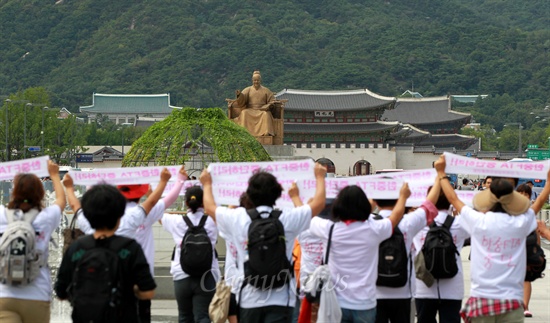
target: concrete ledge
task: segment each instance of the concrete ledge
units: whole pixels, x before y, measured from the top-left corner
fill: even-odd
[[[175,299],[173,279],[172,275],[170,273],[170,267],[155,267],[155,277],[154,277],[157,287],[155,291],[155,299]]]
[[[263,145],[264,148],[268,154],[272,157],[284,157],[293,156],[294,154],[294,147],[290,145]]]

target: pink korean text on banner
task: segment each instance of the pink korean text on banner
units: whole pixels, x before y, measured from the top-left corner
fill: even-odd
[[[400,180],[409,184],[409,187],[417,186],[432,185],[436,176],[436,171],[432,168],[428,169],[408,170],[407,171],[395,172],[380,174],[372,175],[368,175],[369,177],[376,178],[385,178],[389,177],[391,178]]]
[[[100,168],[88,171],[69,171],[70,176],[72,177],[75,185],[95,185],[101,183],[116,185],[147,184],[160,181],[160,174],[163,168],[167,168],[172,174],[170,181],[174,181],[181,167],[182,166],[156,166],[154,167],[136,167],[114,168]]]
[[[267,171],[275,176],[283,188],[283,193],[275,205],[278,207],[290,207],[294,205],[287,193],[292,184],[296,182],[300,190],[300,196],[303,202],[312,197],[315,191],[314,162],[309,159],[305,160],[299,160],[272,162],[219,163],[213,163],[208,166],[208,170],[212,177],[212,185],[214,197],[218,205],[237,205],[241,194],[246,191],[248,184],[248,180],[256,171],[261,170]]]
[[[517,162],[518,163],[489,160],[481,160],[445,152],[446,166],[445,172],[455,174],[468,174],[488,176],[506,177],[515,178],[539,178],[546,179],[549,167],[549,161]]]
[[[327,198],[335,198],[338,194],[340,190],[349,185],[356,185],[364,191],[368,198],[383,199],[397,199],[399,196],[399,192],[403,183],[400,179],[388,179],[375,176],[365,175],[367,176],[359,176],[343,178],[326,178],[326,194]]]
[[[248,185],[248,179],[237,182],[213,182],[212,187],[213,193],[215,200],[218,205],[229,205],[238,206],[240,197],[242,193],[246,192]],[[309,180],[300,180],[296,182],[300,192],[300,198],[304,204],[312,197],[314,196],[316,185],[316,179],[311,179]],[[276,202],[276,207],[281,208],[294,206],[292,200],[288,194],[288,190],[295,181],[291,179],[282,179],[284,180],[277,179],[283,188],[283,191],[280,198]]]
[[[183,184],[181,189],[179,193],[179,196],[184,196],[186,191],[189,187],[195,186],[199,186],[202,187],[202,185],[199,180],[186,180]],[[175,181],[172,181],[168,182],[162,194],[163,197],[169,193],[173,188],[176,183]],[[154,183],[151,183],[151,189],[154,190],[157,186],[160,183],[156,182],[152,182]]]
[[[32,173],[39,177],[45,177],[49,176],[48,168],[48,164],[49,156],[43,156],[41,157],[19,160],[0,163],[0,180],[13,180],[16,174],[21,173]]]
[[[406,204],[407,207],[419,207],[426,199],[429,186],[417,186],[411,188],[411,196],[407,199]],[[472,191],[454,190],[458,198],[465,204],[472,207],[472,203],[473,197],[481,191]]]
[[[314,178],[313,167],[314,169],[314,162],[310,159],[306,159],[304,160],[298,160],[271,162],[252,162],[230,163],[213,163],[208,166],[208,170],[212,177],[213,182],[227,182],[242,181],[243,177],[247,180],[255,171],[262,170],[271,173],[280,180],[292,179],[297,181],[303,179],[309,179]]]

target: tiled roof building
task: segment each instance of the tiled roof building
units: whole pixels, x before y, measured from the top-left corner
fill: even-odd
[[[289,100],[285,105],[285,121],[284,142],[288,144],[300,143],[304,144],[319,143],[383,143],[389,138],[403,136],[403,126],[397,122],[386,122],[380,121],[380,117],[385,110],[394,108],[397,98],[380,96],[366,89],[345,91],[313,91],[286,89],[276,94],[277,100]]]
[[[424,137],[421,141],[411,137],[404,138],[399,141],[402,143],[414,143],[421,146],[450,147],[454,147],[464,149],[476,142],[475,137],[460,135],[458,134],[460,129],[471,121],[471,115],[468,113],[462,113],[451,110],[451,101],[449,97],[445,96],[443,97],[417,98],[399,98],[394,110],[386,110],[382,116],[382,120],[391,121],[398,121],[402,123],[408,123],[421,130],[427,131],[432,135]]]
[[[286,89],[276,94],[278,100],[288,100],[285,106],[285,123],[284,142],[288,144],[309,144],[323,143],[328,146],[332,143],[348,146],[352,143],[412,143],[418,145],[465,148],[476,142],[474,137],[457,135],[460,129],[470,121],[472,115],[451,110],[451,100],[447,97],[421,98],[403,98],[385,97],[374,93],[366,89],[342,91],[312,91]]]
[[[107,117],[116,123],[134,123],[136,118],[143,117],[159,118],[162,119],[168,116],[174,108],[180,109],[181,108],[170,105],[170,94],[104,94],[94,93],[92,106],[80,106],[80,112],[86,114],[89,120],[93,120],[100,114]]]

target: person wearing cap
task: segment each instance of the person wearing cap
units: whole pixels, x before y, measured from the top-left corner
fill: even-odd
[[[171,177],[171,172],[165,168],[161,171],[160,177],[160,181],[158,185],[155,189],[142,204],[138,204],[140,198],[148,192],[150,184],[126,185],[117,186],[118,188],[127,201],[125,213],[121,220],[119,227],[116,232],[117,235],[134,238],[136,230],[144,222],[145,218],[157,203],[162,195],[167,183]],[[79,216],[82,212],[80,202],[74,193],[73,180],[68,174],[64,174],[63,183],[67,192],[68,202],[77,217],[77,223],[80,229],[86,234],[93,234],[93,230],[85,216]]]
[[[535,215],[539,212],[550,194],[550,188],[548,181],[540,195],[532,205],[528,198],[515,191],[512,183],[505,178],[493,178],[490,188],[475,195],[472,202],[474,208],[465,205],[457,196],[446,177],[445,170],[446,165],[445,156],[441,155],[434,165],[441,183],[442,190],[449,201],[460,214],[460,223],[471,236],[471,287],[470,296],[461,311],[461,316],[468,322],[523,322],[524,318],[523,307],[523,283],[526,271],[526,236],[537,228]],[[546,176],[550,181],[550,170]]]
[[[166,187],[167,183],[171,177],[171,173],[165,168],[161,171],[159,184],[141,205],[139,203],[140,199],[148,193],[150,189],[149,184],[120,185],[117,188],[125,198],[127,202],[124,215],[121,219],[120,225],[116,231],[116,235],[123,236],[134,239],[139,243],[142,248],[149,265],[151,275],[154,276],[154,241],[152,229],[152,225],[162,217],[165,209],[171,206],[178,196],[184,181],[186,179],[184,166],[183,165],[178,174],[178,179],[168,194],[163,199],[159,201]],[[69,204],[77,216],[77,223],[80,229],[86,234],[93,234],[94,230],[85,216],[80,216],[81,210],[80,202],[74,193],[73,180],[67,173],[63,179],[63,184],[65,185]],[[139,300],[139,308],[141,322],[150,322],[150,312],[151,300]]]
[[[153,229],[152,230],[153,225],[163,217],[165,210],[169,208],[177,199],[184,183],[188,178],[184,165],[183,164],[177,175],[177,179],[168,193],[156,203],[147,215],[145,219],[135,232],[135,238],[142,247],[145,255],[150,267],[151,274],[154,276],[154,265],[155,251]],[[139,300],[139,310],[141,323],[147,323],[151,321],[151,300]],[[131,200],[137,204],[140,201],[138,200]],[[123,191],[120,187],[119,190]]]

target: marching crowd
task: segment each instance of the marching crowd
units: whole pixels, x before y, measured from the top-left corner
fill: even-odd
[[[15,177],[10,202],[0,208],[0,322],[49,322],[51,296],[71,302],[73,322],[151,322],[151,301],[155,293],[153,224],[159,221],[174,239],[171,269],[180,322],[347,322],[398,323],[411,321],[411,306],[416,306],[417,322],[522,322],[529,313],[530,273],[526,243],[531,232],[550,239],[550,230],[535,217],[548,199],[550,171],[544,188],[533,202],[529,199],[531,192],[510,178],[492,177],[485,190],[475,195],[471,207],[459,199],[445,171],[445,156],[434,163],[437,174],[422,206],[412,209],[405,206],[411,190],[405,182],[396,199],[369,199],[368,194],[354,184],[343,188],[334,199],[326,199],[325,186],[326,169],[317,163],[314,169],[316,187],[314,196],[308,201],[301,201],[296,184],[288,190],[295,207],[280,210],[273,208],[284,190],[271,172],[259,171],[251,176],[238,206],[219,206],[214,198],[211,175],[205,169],[200,177],[201,186],[187,188],[184,197],[187,215],[165,213],[176,200],[187,176],[184,166],[178,172],[176,183],[163,198],[163,192],[172,175],[166,168],[160,175],[160,182],[152,191],[147,184],[114,186],[101,184],[88,188],[81,200],[76,197],[72,178],[67,174],[61,180],[58,166],[49,161],[48,169],[56,194],[55,204],[43,208],[44,189],[40,179],[32,174],[19,174]],[[81,237],[71,242],[64,254],[53,284],[47,262],[50,237],[59,226],[66,201],[74,211]],[[464,305],[464,282],[460,251],[467,242],[471,247],[471,289]],[[221,273],[215,248],[219,236],[226,242],[224,269]]]

